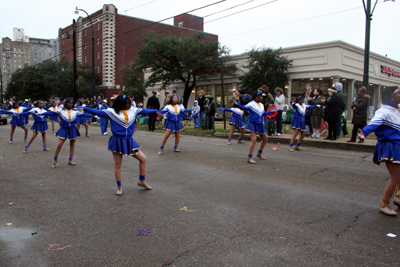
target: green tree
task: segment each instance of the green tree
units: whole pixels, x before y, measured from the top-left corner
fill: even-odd
[[[207,79],[207,73],[198,73],[202,69],[213,69],[218,63],[218,42],[208,39],[204,33],[196,32],[188,36],[178,37],[174,35],[159,35],[155,33],[150,33],[144,38],[143,43],[139,49],[137,59],[129,66],[135,71],[139,71],[143,72],[149,67],[152,73],[144,83],[144,87],[154,86],[157,83],[161,83],[163,88],[165,88],[174,82],[182,81],[185,85],[183,97],[183,105],[186,106],[192,90],[196,86],[197,80],[203,79]]]
[[[288,69],[291,65],[292,60],[290,60],[286,57],[282,55],[282,50],[281,48],[274,50],[274,49],[262,47],[258,49],[254,48],[246,53],[249,57],[247,64],[243,65],[243,68],[248,70],[242,75],[238,77],[241,82],[242,87],[246,89],[248,93],[250,93],[256,90],[260,87],[265,84],[272,90],[277,87],[281,87],[283,91],[289,79],[287,72]]]
[[[73,70],[72,63],[65,57],[63,57],[57,62],[49,60],[36,65],[31,66],[25,65],[23,69],[19,69],[12,74],[11,80],[8,84],[5,96],[7,98],[16,97],[16,99],[24,99],[26,98],[34,100],[48,100],[54,95],[60,98],[65,98],[73,96]],[[92,96],[92,81],[91,66],[87,64],[83,65],[77,61],[78,91],[80,97],[88,97]]]
[[[126,87],[124,92],[123,93],[123,94],[128,95],[133,95],[136,101],[143,102],[143,98],[147,96],[146,89],[144,85],[144,79],[142,70],[136,67],[135,64],[130,64],[129,66],[125,66],[121,68],[121,70],[123,74],[122,79],[123,83]]]

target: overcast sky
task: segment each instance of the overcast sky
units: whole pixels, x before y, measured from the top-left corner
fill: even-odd
[[[226,1],[192,13],[194,15],[205,17],[204,31],[219,35],[219,40],[222,45],[227,45],[231,50],[231,55],[241,54],[254,47],[264,46],[273,48],[286,47],[337,40],[341,40],[360,47],[364,49],[365,23],[365,14],[363,8],[362,0],[256,0],[233,9],[210,16],[207,15],[250,1],[248,0],[226,0]],[[0,36],[12,38],[12,31],[14,27],[24,28],[26,35],[39,38],[57,38],[58,28],[71,24],[73,18],[78,18],[74,13],[75,6],[85,10],[90,14],[102,8],[105,3],[98,0],[63,1],[45,0],[19,0],[17,1],[1,1],[0,6],[1,13],[0,20]],[[387,54],[389,58],[400,61],[400,34],[399,27],[400,2],[384,2],[380,0],[377,5],[373,17],[371,31],[371,51],[383,55]],[[217,2],[219,0],[139,0],[135,1],[121,0],[108,1],[117,7],[120,14],[156,21],[161,20],[209,4]],[[221,17],[266,3],[268,4],[224,18]],[[172,25],[172,20],[164,22]]]

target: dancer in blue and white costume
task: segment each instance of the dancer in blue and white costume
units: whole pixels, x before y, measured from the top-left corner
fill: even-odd
[[[80,125],[84,125],[86,130],[85,135],[86,137],[90,137],[90,134],[89,136],[88,131],[89,127],[87,122],[88,120],[88,118],[83,116],[78,116],[76,120],[76,125],[79,132],[80,130]],[[83,105],[81,100],[78,100],[75,106],[75,109],[73,110],[77,110],[77,111],[82,113],[83,112],[82,108],[86,105]]]
[[[31,128],[32,131],[33,129],[33,133],[23,151],[24,155],[26,153],[29,147],[34,140],[37,136],[39,132],[42,134],[43,148],[44,151],[50,151],[47,147],[46,132],[48,129],[48,125],[44,113],[48,111],[45,109],[44,104],[41,100],[37,100],[36,107],[27,112],[33,114],[34,122]]]
[[[136,116],[140,115],[157,113],[157,110],[153,109],[144,109],[132,107],[132,103],[130,99],[124,95],[119,95],[114,102],[113,107],[105,110],[98,110],[85,107],[83,111],[94,114],[100,117],[109,119],[111,122],[111,131],[113,134],[109,139],[108,149],[113,152],[114,166],[114,172],[118,187],[117,191],[117,195],[122,195],[121,168],[123,156],[132,156],[138,160],[139,160],[139,170],[140,172],[138,185],[150,190],[153,189],[146,183],[145,179],[147,159],[143,152],[140,150],[140,146],[132,137],[134,133]]]
[[[232,113],[232,116],[229,125],[231,125],[231,130],[229,135],[228,144],[229,145],[231,145],[231,140],[234,132],[237,126],[240,130],[241,128],[241,133],[238,140],[238,143],[245,143],[242,140],[246,130],[245,125],[242,120],[243,112],[242,110],[238,108],[233,107],[230,109],[224,108],[220,108],[220,111],[224,111],[224,110]],[[231,103],[233,106],[235,100],[231,98]]]
[[[56,115],[54,116],[49,116],[49,118],[52,123],[52,130],[54,134],[55,131],[54,122],[60,122],[59,117],[60,116]],[[52,107],[49,108],[49,111],[56,111],[57,109],[57,103],[53,101],[52,103]]]
[[[101,131],[102,135],[107,135],[107,127],[109,123],[109,120],[106,118],[100,117],[100,123]],[[106,110],[110,107],[108,106],[107,105],[107,100],[103,100],[102,103],[99,108],[101,110]]]
[[[263,149],[268,141],[268,138],[265,132],[264,119],[263,117],[273,112],[271,111],[265,111],[264,106],[261,102],[263,99],[262,93],[258,91],[255,91],[252,96],[253,101],[244,106],[235,103],[233,106],[238,108],[244,111],[250,111],[249,117],[249,121],[246,127],[247,130],[250,131],[251,143],[249,147],[248,162],[252,164],[256,164],[256,161],[252,157],[255,145],[257,141],[257,133],[262,139],[257,155],[260,159],[264,160],[267,158],[262,155]]]
[[[393,200],[394,204],[400,207],[400,113],[397,108],[400,103],[400,88],[396,86],[394,87],[387,87],[382,90],[381,94],[382,104],[381,108],[376,111],[374,116],[367,126],[360,130],[359,136],[363,141],[370,133],[374,132],[378,141],[375,147],[373,158],[373,162],[378,165],[382,162],[386,162],[385,163],[390,175],[390,179],[385,188],[382,202],[379,208],[379,211],[387,215],[395,216],[397,213],[390,208],[390,202],[395,190],[397,194]]]
[[[166,129],[158,154],[159,155],[163,154],[163,149],[168,139],[172,132],[176,133],[175,134],[175,139],[174,152],[180,152],[180,150],[178,149],[180,137],[180,132],[183,128],[181,121],[181,117],[183,121],[183,115],[188,116],[183,105],[178,104],[180,98],[176,95],[173,95],[170,100],[170,103],[162,109],[159,113],[162,114],[168,113],[167,117],[167,121],[164,127]]]
[[[25,119],[27,115],[29,118],[29,113],[25,113],[24,112],[28,111],[33,108],[31,107],[26,108],[24,107],[20,107],[18,103],[14,102],[12,106],[12,109],[8,111],[4,110],[0,110],[0,114],[5,114],[12,115],[12,119],[10,123],[11,125],[10,139],[9,143],[12,144],[13,142],[13,137],[16,127],[20,127],[24,129],[25,133],[24,139],[26,143],[29,130],[28,129],[25,124]],[[23,115],[20,114],[24,113]]]
[[[300,136],[298,141],[296,144],[295,149],[301,151],[299,150],[303,150],[298,146],[300,146],[305,136],[306,132],[305,116],[307,111],[307,110],[312,109],[318,107],[320,107],[320,105],[305,105],[303,104],[304,100],[302,96],[298,96],[300,97],[297,97],[296,102],[291,101],[290,103],[295,110],[290,127],[293,129],[293,133],[290,144],[289,145],[289,151],[293,152],[294,151],[293,147],[293,143],[294,143],[298,133],[300,132]]]
[[[68,165],[76,165],[73,159],[75,148],[76,139],[80,134],[76,126],[76,121],[78,117],[92,117],[92,115],[79,112],[80,111],[73,110],[74,102],[72,99],[67,98],[64,103],[63,109],[58,109],[55,111],[48,111],[43,115],[53,116],[57,115],[60,116],[60,129],[56,132],[56,136],[58,136],[59,140],[55,150],[55,154],[53,163],[52,168],[56,167],[58,160],[58,156],[64,143],[65,143],[66,139],[70,139],[70,155]]]

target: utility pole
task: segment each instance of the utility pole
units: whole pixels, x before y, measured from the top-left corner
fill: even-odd
[[[373,13],[378,2],[378,0],[376,0],[376,1],[372,10],[371,12],[371,1],[373,0],[367,0],[367,3],[365,3],[365,0],[362,0],[366,17],[365,39],[364,60],[364,67],[363,80],[363,84],[367,89],[367,93],[369,90],[369,66],[370,46],[370,34],[371,28],[370,30]],[[390,1],[394,2],[394,0],[384,0],[384,2]]]
[[[79,98],[77,90],[77,65],[76,60],[77,62],[76,55],[76,23],[74,18],[73,21],[73,77],[74,83],[73,95],[74,101],[75,103],[78,99]]]
[[[54,79],[53,88],[53,100],[54,100],[56,96],[55,97],[56,83],[56,62],[54,62],[54,74],[53,78],[54,76],[53,81]]]
[[[366,5],[364,0],[363,1],[363,3],[366,16],[365,40],[364,57],[364,67],[363,80],[363,84],[367,89],[367,93],[369,90],[369,64],[370,44],[370,28],[372,17],[373,9],[371,13],[371,0],[367,0],[367,4]],[[378,1],[379,0],[376,0],[374,8],[374,10]]]
[[[222,103],[222,107],[225,108],[225,101],[224,88],[223,71],[223,66],[224,68],[223,63],[222,56],[220,57],[221,79],[221,89]],[[224,128],[225,130],[226,128],[226,118],[225,114],[226,116],[225,109],[223,112]]]

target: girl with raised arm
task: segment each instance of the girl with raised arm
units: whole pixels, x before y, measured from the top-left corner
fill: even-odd
[[[130,99],[124,95],[119,95],[115,101],[112,108],[108,108],[104,110],[98,110],[85,107],[83,111],[91,113],[103,118],[109,119],[111,123],[111,130],[112,134],[109,139],[108,150],[113,151],[114,167],[114,172],[118,188],[116,193],[118,195],[122,195],[121,167],[123,158],[123,156],[132,156],[138,160],[139,160],[139,180],[138,185],[143,187],[149,191],[153,188],[147,184],[145,180],[147,158],[141,150],[140,152],[140,146],[132,137],[134,133],[136,116],[140,115],[157,113],[157,110],[153,109],[144,109],[133,107]]]
[[[70,165],[76,165],[73,159],[75,148],[76,139],[80,134],[76,126],[76,121],[79,116],[86,117],[92,117],[92,115],[79,112],[73,109],[74,105],[74,100],[67,98],[64,103],[63,108],[55,111],[48,111],[42,114],[52,116],[56,115],[60,116],[60,129],[56,132],[56,136],[58,136],[59,140],[55,150],[55,154],[53,163],[52,168],[56,167],[58,160],[58,156],[64,143],[65,143],[66,139],[70,139],[70,155],[68,163]]]
[[[46,135],[46,131],[48,130],[47,120],[43,114],[48,111],[45,109],[43,101],[39,100],[38,100],[36,104],[36,107],[27,112],[33,114],[34,120],[34,122],[31,128],[33,132],[33,133],[23,151],[24,155],[26,153],[29,147],[40,132],[42,136],[43,146],[43,150],[46,151],[50,151],[47,147]]]

